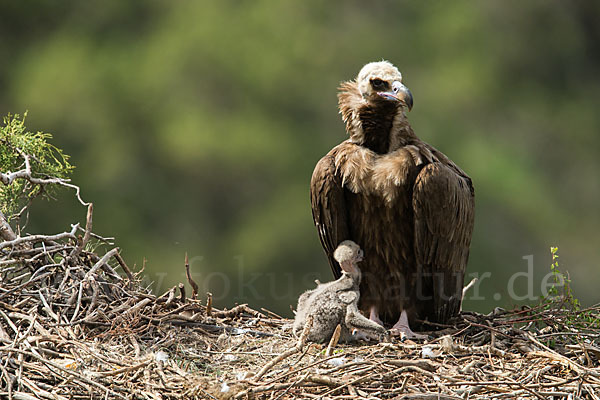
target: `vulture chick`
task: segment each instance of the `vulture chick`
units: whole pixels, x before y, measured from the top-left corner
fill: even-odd
[[[362,265],[361,296],[359,306],[373,321],[394,323],[391,333],[413,335],[408,323],[414,326],[426,320],[443,324],[459,313],[464,274],[467,263],[474,220],[474,189],[470,178],[445,155],[416,136],[407,120],[406,111],[413,107],[413,95],[402,82],[402,74],[390,62],[384,61],[366,64],[355,79],[341,84],[338,95],[339,108],[350,138],[335,147],[317,163],[312,176],[310,190],[314,223],[335,277],[339,277],[343,269],[333,255],[339,242],[350,240],[360,243],[366,255]]]
[[[302,294],[299,299],[293,329],[295,335],[303,329],[308,317],[312,316],[313,324],[308,336],[308,340],[321,343],[329,340],[334,332],[338,324],[341,326],[340,340],[344,342],[350,341],[356,337],[352,334],[355,330],[368,337],[378,337],[386,333],[385,328],[363,316],[358,310],[359,292],[359,286],[361,278],[361,271],[356,264],[364,258],[362,251],[357,244],[351,241],[343,241],[334,252],[334,257],[341,267],[342,271],[341,276],[335,281],[318,285],[316,289],[310,290]]]

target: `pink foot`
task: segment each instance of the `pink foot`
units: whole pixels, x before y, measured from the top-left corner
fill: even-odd
[[[377,306],[371,306],[370,310],[370,314],[369,319],[374,322],[382,326],[384,326],[383,322],[382,321],[378,316],[378,311],[376,307]]]
[[[406,311],[403,310],[399,319],[390,330],[390,334],[393,336],[399,336],[403,339],[404,338],[417,339],[424,339],[428,338],[428,335],[418,334],[414,332],[410,329],[407,316]]]

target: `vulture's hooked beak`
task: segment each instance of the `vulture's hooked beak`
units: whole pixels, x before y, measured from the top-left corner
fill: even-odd
[[[399,81],[394,81],[392,84],[392,90],[385,92],[378,92],[378,95],[382,97],[387,100],[395,101],[399,101],[403,103],[407,107],[410,112],[413,106],[413,98],[410,90]]]

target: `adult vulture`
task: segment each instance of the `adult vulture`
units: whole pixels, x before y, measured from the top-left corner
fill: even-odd
[[[341,270],[333,255],[338,244],[345,240],[354,240],[364,251],[364,260],[361,264],[362,273],[360,308],[378,323],[393,323],[392,334],[418,337],[408,326],[421,325],[422,320],[444,323],[460,311],[464,274],[467,263],[474,220],[474,189],[470,178],[450,159],[415,135],[406,117],[406,109],[411,110],[413,103],[411,92],[402,83],[402,76],[398,69],[387,61],[365,64],[355,80],[342,83],[339,89],[339,108],[350,138],[335,147],[317,163],[311,179],[311,199],[314,222],[335,277],[340,277]]]

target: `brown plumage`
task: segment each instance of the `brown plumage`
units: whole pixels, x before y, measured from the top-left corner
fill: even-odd
[[[377,321],[380,314],[385,321],[393,322],[405,311],[411,324],[424,320],[444,322],[458,313],[474,220],[474,191],[471,180],[459,167],[443,154],[417,137],[406,119],[405,108],[412,108],[412,95],[402,83],[402,75],[392,64],[384,61],[365,65],[355,80],[343,83],[338,94],[340,111],[350,138],[334,148],[317,163],[311,181],[311,199],[314,222],[335,277],[339,277],[342,272],[332,253],[343,240],[353,240],[364,250],[363,273],[360,308]]]

